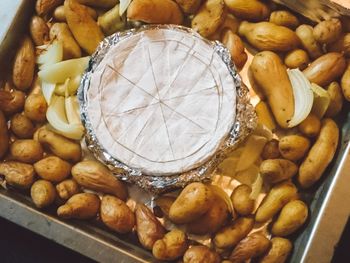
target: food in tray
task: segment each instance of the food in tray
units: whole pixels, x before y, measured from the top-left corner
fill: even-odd
[[[326,176],[325,171],[334,158],[340,138],[339,128],[335,120],[342,110],[345,99],[350,100],[350,67],[346,59],[349,54],[349,25],[346,19],[330,18],[314,26],[301,16],[268,1],[250,0],[132,0],[37,0],[34,14],[28,25],[28,30],[18,43],[12,69],[0,89],[0,173],[3,177],[2,185],[10,191],[27,189],[37,209],[56,207],[58,217],[100,221],[109,231],[137,236],[141,246],[151,252],[157,260],[208,263],[215,262],[235,263],[254,258],[260,262],[286,262],[293,248],[291,235],[302,228],[312,212],[303,198],[304,189],[314,186]],[[77,92],[91,56],[105,36],[143,24],[175,24],[191,27],[205,38],[220,41],[226,46],[238,71],[248,73],[253,103],[257,114],[257,127],[231,151],[223,152],[224,157],[211,173],[211,181],[193,182],[180,189],[156,196],[149,207],[136,199],[128,184],[118,179],[104,163],[94,159],[82,143],[86,130],[81,119]],[[203,165],[218,149],[218,145],[226,140],[237,115],[235,85],[227,67],[208,44],[192,32],[153,27],[153,31],[143,31],[115,44],[108,52],[92,77],[88,109],[97,137],[114,157],[132,167],[143,168],[146,175],[176,175]],[[169,77],[181,63],[187,67],[172,90],[169,86]],[[101,128],[101,113],[121,115],[110,118],[107,126],[112,129]],[[122,178],[128,166],[119,166],[114,170]],[[115,135],[122,146],[114,147]],[[158,90],[154,90],[153,80],[157,80]],[[195,94],[190,94],[194,85],[197,89]],[[254,53],[253,59],[248,59],[248,53]],[[219,69],[218,74],[208,74]],[[129,110],[131,114],[120,114]],[[165,122],[169,127],[161,126]]]

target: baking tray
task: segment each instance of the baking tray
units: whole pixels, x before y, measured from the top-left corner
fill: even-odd
[[[347,103],[337,121],[341,128],[341,138],[336,157],[319,183],[307,192],[303,193],[303,198],[310,204],[310,215],[308,224],[292,237],[294,244],[294,249],[289,262],[304,263],[330,263],[336,245],[350,214],[350,190],[349,186],[350,178],[350,110],[349,103]],[[122,236],[114,234],[102,227],[96,221],[88,222],[71,220],[65,221],[56,217],[54,211],[40,211],[35,208],[28,197],[17,191],[0,189],[0,216],[75,251],[100,262],[157,262],[150,253],[140,247],[136,238],[131,235]],[[35,0],[12,1],[17,6],[11,10],[15,10],[14,19],[11,23],[7,23],[6,29],[2,28],[5,36],[0,44],[0,81],[5,78],[10,67],[8,62],[13,60],[13,52],[16,48],[17,41],[26,29],[30,16],[34,10]],[[6,1],[1,0],[0,5],[1,13],[8,8]]]

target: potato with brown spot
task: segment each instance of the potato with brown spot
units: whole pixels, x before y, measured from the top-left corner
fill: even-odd
[[[257,0],[225,0],[225,3],[231,13],[232,13],[237,17],[245,20],[254,21],[259,21],[263,20],[268,17],[270,11],[267,5],[261,1]]]
[[[10,153],[13,159],[21,162],[28,163],[32,164],[42,159],[43,157],[43,152],[44,154],[42,147],[40,143],[34,140],[28,139],[24,139],[22,140],[18,140],[14,142],[10,145]]]
[[[43,18],[42,18],[38,16],[33,16],[30,21],[29,28],[30,34],[36,46],[38,46],[42,45],[47,41],[49,40],[49,28]]]
[[[36,172],[41,178],[49,181],[54,183],[58,183],[61,182],[69,176],[72,168],[71,164],[67,162],[56,156],[49,156],[35,163],[34,166]]]
[[[12,85],[8,83],[6,85],[11,89],[9,90],[0,90],[0,110],[2,110],[5,115],[11,115],[18,112],[22,111],[23,108],[25,103],[25,94],[24,92],[13,89]]]
[[[305,156],[308,151],[310,147],[310,142],[307,138],[300,135],[288,135],[280,139],[279,144],[279,150],[283,158],[293,161],[297,161],[301,159]]]
[[[55,188],[51,182],[44,180],[38,180],[32,185],[31,190],[31,197],[36,207],[40,208],[44,208],[50,206],[55,200],[56,195],[56,191]]]
[[[290,12],[285,10],[275,10],[277,11],[273,11],[270,15],[269,22],[273,23],[277,25],[284,26],[289,28],[294,29],[299,26],[299,21],[297,17]]]
[[[189,248],[185,253],[183,257],[183,263],[220,263],[220,257],[218,253],[216,251],[212,250],[205,246],[201,245],[197,245]]]
[[[329,44],[335,42],[340,36],[342,32],[342,25],[339,19],[335,18],[332,18],[328,20],[325,20],[319,23],[314,27],[313,34],[315,38],[319,43],[324,44]]]
[[[34,167],[32,165],[19,162],[11,161],[8,162],[0,163],[0,174],[5,176],[6,183],[14,187],[22,189],[26,189],[30,188],[33,183],[34,183],[35,175]]]
[[[58,216],[67,219],[73,218],[78,219],[91,219],[96,217],[100,207],[100,201],[99,197],[95,194],[89,193],[78,193],[69,198],[67,202],[63,205],[58,208],[57,213]]]
[[[279,141],[275,139],[271,139],[273,140],[268,141],[265,145],[262,152],[261,156],[263,160],[272,159],[276,159],[280,157],[279,146],[278,148]]]
[[[263,256],[258,262],[261,263],[282,263],[286,262],[287,259],[292,250],[293,246],[291,242],[287,239],[279,237],[275,237],[271,239],[271,247],[268,252],[268,253]]]
[[[268,159],[263,161],[260,165],[259,171],[264,180],[265,181],[271,184],[275,184],[291,178],[296,175],[296,174],[298,170],[298,166],[291,161],[290,160],[282,159]]]
[[[307,51],[311,59],[315,59],[321,56],[322,56],[323,52],[321,47],[314,37],[313,32],[313,27],[309,25],[303,24],[298,27],[295,31],[301,42],[302,47]]]
[[[242,41],[239,36],[235,34],[230,30],[226,30],[223,34],[221,41],[227,48],[230,51],[231,57],[234,63],[239,70],[242,69],[246,62],[248,58],[247,54],[246,54],[244,46]]]
[[[30,119],[26,116],[22,114],[16,114],[11,118],[10,123],[10,127],[12,132],[19,138],[23,139],[27,139],[32,138],[35,129],[33,124]],[[0,155],[1,157],[1,153]]]
[[[7,122],[5,117],[2,111],[0,111],[0,158],[4,158],[3,157],[7,152],[9,146],[9,142],[10,138],[9,139],[9,134],[7,126]]]
[[[308,137],[316,137],[319,133],[321,127],[321,123],[320,120],[315,114],[311,113],[310,113],[306,119],[302,122],[300,123],[298,127],[300,132],[307,136]]]
[[[289,68],[297,68],[301,70],[304,70],[308,65],[310,61],[309,57],[307,53],[307,52],[301,49],[295,49],[297,50],[290,51],[290,52],[286,54],[284,61],[285,65]]]
[[[252,213],[254,209],[255,201],[252,199],[250,199],[250,196],[252,189],[250,186],[243,184],[235,188],[230,197],[233,205],[234,210],[239,214],[243,216],[246,216]]]
[[[43,95],[41,94],[31,94],[26,98],[24,108],[24,112],[27,117],[31,120],[35,122],[42,122],[46,121],[46,113],[48,106],[46,101]]]
[[[67,200],[74,195],[81,192],[81,191],[80,187],[75,180],[71,179],[67,179],[63,181],[56,185],[56,189],[58,197],[62,200]]]

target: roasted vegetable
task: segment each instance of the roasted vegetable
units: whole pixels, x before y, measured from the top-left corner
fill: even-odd
[[[31,197],[35,205],[39,208],[44,208],[51,205],[55,200],[56,195],[56,191],[55,188],[51,182],[44,180],[38,180],[32,185],[31,190]]]
[[[67,202],[63,205],[58,208],[57,213],[58,216],[63,218],[90,219],[96,217],[100,207],[100,200],[96,194],[88,193],[78,193],[69,198]]]
[[[268,253],[263,256],[259,261],[259,263],[285,263],[293,247],[292,243],[287,239],[278,237],[275,237],[271,239],[271,247],[268,252]]]
[[[342,26],[340,20],[336,18],[332,18],[328,20],[325,20],[319,23],[314,27],[313,34],[315,38],[319,43],[324,44],[329,44],[335,42],[340,36],[342,32]]]
[[[9,145],[9,134],[7,126],[7,123],[4,115],[1,110],[0,113],[0,158],[2,158],[6,153],[8,149]]]
[[[38,16],[33,16],[31,19],[29,26],[30,34],[36,46],[42,45],[47,41],[49,40],[49,28],[43,18],[42,18]]]
[[[297,17],[290,12],[285,10],[276,10],[278,11],[273,11],[270,15],[269,22],[273,23],[277,25],[284,26],[289,28],[294,29],[299,25],[299,21]]]
[[[63,181],[56,185],[56,189],[58,197],[62,200],[67,200],[74,195],[80,192],[80,188],[78,184],[74,180],[70,179],[67,179]]]
[[[32,164],[42,159],[43,157],[43,150],[39,142],[29,139],[25,139],[23,140],[18,140],[11,144],[10,147],[10,151],[11,155],[15,160],[26,163],[30,163]]]
[[[250,198],[250,195],[252,191],[251,187],[247,185],[243,184],[235,188],[230,197],[233,205],[234,210],[239,214],[243,216],[244,216],[248,215],[252,213],[254,208],[255,202],[254,200]]]
[[[262,162],[260,166],[260,173],[264,180],[272,184],[278,183],[291,178],[297,173],[298,169],[297,165],[290,161],[285,159],[267,159]]]
[[[308,53],[312,59],[315,59],[319,57],[323,54],[321,47],[314,37],[313,33],[313,29],[312,26],[303,24],[298,27],[295,31],[300,40],[303,47]]]
[[[30,188],[30,186],[34,183],[35,175],[34,169],[32,165],[19,162],[10,161],[8,162],[0,163],[0,174],[5,176],[6,183],[17,188],[26,189]]]
[[[183,257],[183,263],[219,263],[220,261],[220,256],[213,250],[211,250],[207,247],[202,245],[196,245],[198,246],[193,246],[186,251]]]
[[[41,178],[54,183],[58,183],[61,182],[69,176],[71,171],[71,164],[67,162],[56,156],[49,156],[35,163],[34,166],[36,172]]]
[[[11,118],[10,125],[11,131],[19,138],[23,139],[27,139],[32,137],[35,129],[33,124],[29,118],[22,114],[16,114]],[[1,124],[1,120],[0,122]],[[1,157],[1,153],[0,155]]]
[[[309,139],[299,135],[290,135],[284,137],[280,139],[279,146],[279,150],[282,156],[286,159],[293,161],[297,161],[303,158],[306,154],[310,147],[310,143]]]
[[[31,94],[26,98],[24,106],[24,112],[27,117],[31,120],[35,122],[44,122],[46,119],[47,103],[45,99],[42,94]]]
[[[270,11],[267,5],[261,1],[257,0],[225,0],[225,3],[229,10],[231,12],[237,17],[239,18],[248,20],[253,21],[259,21],[263,20],[268,17]]]

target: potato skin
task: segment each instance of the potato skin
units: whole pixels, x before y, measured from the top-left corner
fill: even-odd
[[[309,139],[299,135],[290,135],[284,137],[280,139],[279,146],[279,150],[283,158],[293,161],[297,161],[304,157],[309,149],[310,147],[310,143]]]
[[[308,65],[310,61],[309,57],[306,51],[305,51],[301,49],[295,49],[297,50],[290,51],[290,52],[286,54],[284,61],[285,65],[289,68],[299,68],[300,70],[304,70]]]
[[[248,58],[247,54],[245,53],[245,49],[242,41],[239,36],[235,34],[230,30],[226,30],[223,34],[222,40],[221,41],[227,48],[230,51],[231,57],[236,66],[239,70],[242,69],[246,62]]]
[[[55,188],[51,182],[44,180],[38,180],[32,185],[31,190],[31,197],[36,207],[40,208],[44,208],[49,206],[55,201],[56,193]]]
[[[350,101],[350,64],[349,64],[346,69],[341,79],[341,85],[342,91],[344,96],[347,101]]]
[[[308,209],[306,204],[300,200],[293,200],[285,205],[276,221],[273,223],[271,231],[274,235],[283,237],[292,234],[304,224],[308,216]]]
[[[38,16],[33,16],[30,21],[29,28],[30,34],[36,46],[42,45],[47,41],[49,40],[49,28],[43,18],[42,18]]]
[[[245,20],[254,21],[259,21],[263,20],[268,17],[270,11],[267,5],[260,1],[254,0],[224,0],[226,5],[232,14],[233,14],[237,17]]]
[[[169,217],[169,213],[171,205],[173,204],[176,199],[175,197],[171,196],[167,196],[163,195],[156,199],[155,201],[157,205],[161,210],[164,216]]]
[[[265,101],[261,100],[255,107],[255,109],[258,119],[258,123],[259,123],[265,126],[272,131],[275,131],[276,127],[276,122],[268,105]],[[260,99],[265,98],[265,95],[262,94],[261,88],[259,88],[252,76],[252,72],[249,67],[248,71],[248,75],[250,75],[249,80],[254,91],[258,96]]]
[[[235,35],[237,33],[240,22],[238,19],[231,14],[227,13],[224,20],[217,30],[214,33],[207,37],[208,39],[213,40],[218,40],[220,41],[223,36],[223,32],[224,34],[227,30],[231,30]]]
[[[54,183],[58,183],[62,181],[67,178],[70,174],[72,168],[71,164],[66,161],[63,160],[56,156],[49,156],[39,161],[34,164],[34,168],[36,172],[41,178]]]
[[[0,109],[0,158],[3,158],[7,151],[9,146],[9,133],[8,131],[6,119],[2,111]]]
[[[292,161],[284,159],[268,159],[263,161],[260,165],[259,171],[264,180],[270,183],[271,184],[275,184],[291,178],[298,172],[298,166],[293,163]]]
[[[338,82],[333,82],[328,85],[327,90],[328,93],[330,98],[330,103],[325,114],[325,117],[334,117],[339,114],[339,113],[342,109],[344,100],[342,90]]]
[[[12,157],[16,160],[21,162],[28,163],[32,164],[42,159],[43,157],[43,153],[44,153],[40,143],[34,140],[28,139],[24,139],[22,140],[18,140],[14,142],[10,145],[10,152]]]
[[[44,97],[42,94],[31,94],[26,98],[24,106],[24,112],[27,117],[31,120],[35,122],[44,122],[46,119],[46,113],[48,106]]]
[[[193,14],[199,9],[201,2],[201,0],[175,0],[176,2],[180,7],[184,13],[189,14]]]
[[[327,45],[327,50],[333,52],[337,52],[341,53],[344,52],[344,56],[345,56],[348,58],[350,55],[350,33],[346,33],[339,37],[339,39],[333,43]]]
[[[314,137],[318,135],[321,127],[321,123],[319,119],[315,114],[311,113],[310,113],[308,117],[301,123],[300,123],[298,127],[300,132],[307,136],[308,137]]]
[[[118,233],[126,233],[131,232],[135,224],[135,216],[131,209],[126,205],[127,204],[120,199],[110,195],[104,195],[101,201],[100,214],[102,222],[110,229]]]
[[[329,44],[336,41],[340,36],[342,32],[342,26],[340,20],[336,18],[332,18],[328,20],[325,20],[319,23],[314,27],[313,34],[315,38],[319,43],[324,44]]]
[[[38,15],[42,16],[43,15],[47,14],[51,11],[56,7],[60,5],[65,1],[63,0],[37,0],[36,3],[35,9]]]
[[[246,216],[252,213],[254,209],[255,201],[252,199],[250,199],[250,195],[252,190],[250,186],[243,184],[235,188],[230,197],[233,205],[234,210],[239,214],[243,216]]]
[[[204,214],[209,210],[214,200],[214,195],[210,189],[205,185],[201,183],[191,183],[185,187],[170,208],[169,215],[170,220],[175,223],[180,224],[188,223],[197,219]]]
[[[58,197],[62,200],[67,200],[74,195],[80,192],[81,192],[80,188],[76,181],[72,179],[67,179],[63,181],[56,185],[56,189]]]
[[[136,231],[140,242],[143,247],[149,250],[152,250],[154,243],[158,240],[163,238],[166,232],[164,228],[158,220],[153,214],[150,209],[143,204],[137,204],[135,209],[136,223]]]
[[[5,115],[9,115],[22,111],[23,108],[25,103],[25,93],[21,91],[15,90],[10,91],[8,90],[0,90],[0,110],[2,110]],[[5,84],[11,89],[14,87],[8,83]]]
[[[35,129],[33,124],[30,119],[26,116],[22,114],[16,114],[11,118],[10,123],[10,127],[12,132],[19,138],[24,139],[28,139],[32,137]],[[0,155],[1,157],[1,153]]]
[[[81,4],[95,7],[106,8],[111,8],[115,6],[118,2],[118,0],[97,0],[99,1],[93,0],[77,0],[77,2]]]
[[[280,154],[278,146],[279,142],[279,141],[275,139],[271,139],[273,140],[268,141],[265,145],[262,152],[261,156],[263,160],[272,159],[276,159],[280,157]]]
[[[323,54],[320,44],[318,43],[314,37],[313,32],[313,27],[309,25],[303,24],[298,27],[295,31],[301,42],[302,47],[307,51],[311,58],[311,59],[315,59],[319,57]]]
[[[100,201],[99,197],[95,194],[89,193],[78,193],[69,198],[67,202],[63,205],[58,208],[57,212],[57,216],[68,219],[70,218],[83,219],[90,219],[96,217],[100,207]]]
[[[336,151],[339,139],[339,130],[337,124],[331,119],[327,118],[322,121],[320,133],[316,141],[310,150],[306,158],[300,167],[299,172],[298,181],[302,188],[307,188],[311,186],[318,181],[329,164],[332,160]]]
[[[116,5],[115,7],[109,10],[105,13],[104,14],[99,16],[98,19],[98,24],[102,29],[104,33],[108,36],[118,31],[120,31],[124,29],[126,22],[124,18],[120,17],[119,12],[119,5]]]
[[[66,22],[66,17],[64,11],[64,7],[63,5],[56,7],[53,13],[53,17],[59,22]],[[84,6],[85,9],[87,9],[91,17],[95,20],[97,19],[97,13],[94,9],[87,6]],[[82,1],[77,1],[80,2]]]
[[[14,187],[22,189],[26,189],[30,188],[33,183],[34,183],[35,175],[34,169],[32,165],[19,162],[11,161],[8,162],[0,163],[0,174],[1,174],[5,176],[6,183]]]
[[[267,254],[263,256],[264,257],[259,260],[259,263],[285,263],[293,247],[292,243],[287,239],[279,237],[275,237],[271,239],[271,247]]]
[[[220,261],[220,256],[215,251],[211,250],[207,247],[202,245],[196,245],[198,246],[193,246],[186,251],[183,257],[183,263],[219,263]]]
[[[297,17],[290,12],[285,10],[276,10],[278,11],[273,11],[270,15],[269,22],[273,23],[277,25],[284,26],[289,28],[294,29],[299,26],[299,21]]]
[[[153,254],[156,259],[161,260],[174,260],[180,257],[184,254],[188,247],[188,241],[185,233],[180,230],[176,229],[169,231],[162,239],[156,241],[153,246],[152,251]]]

